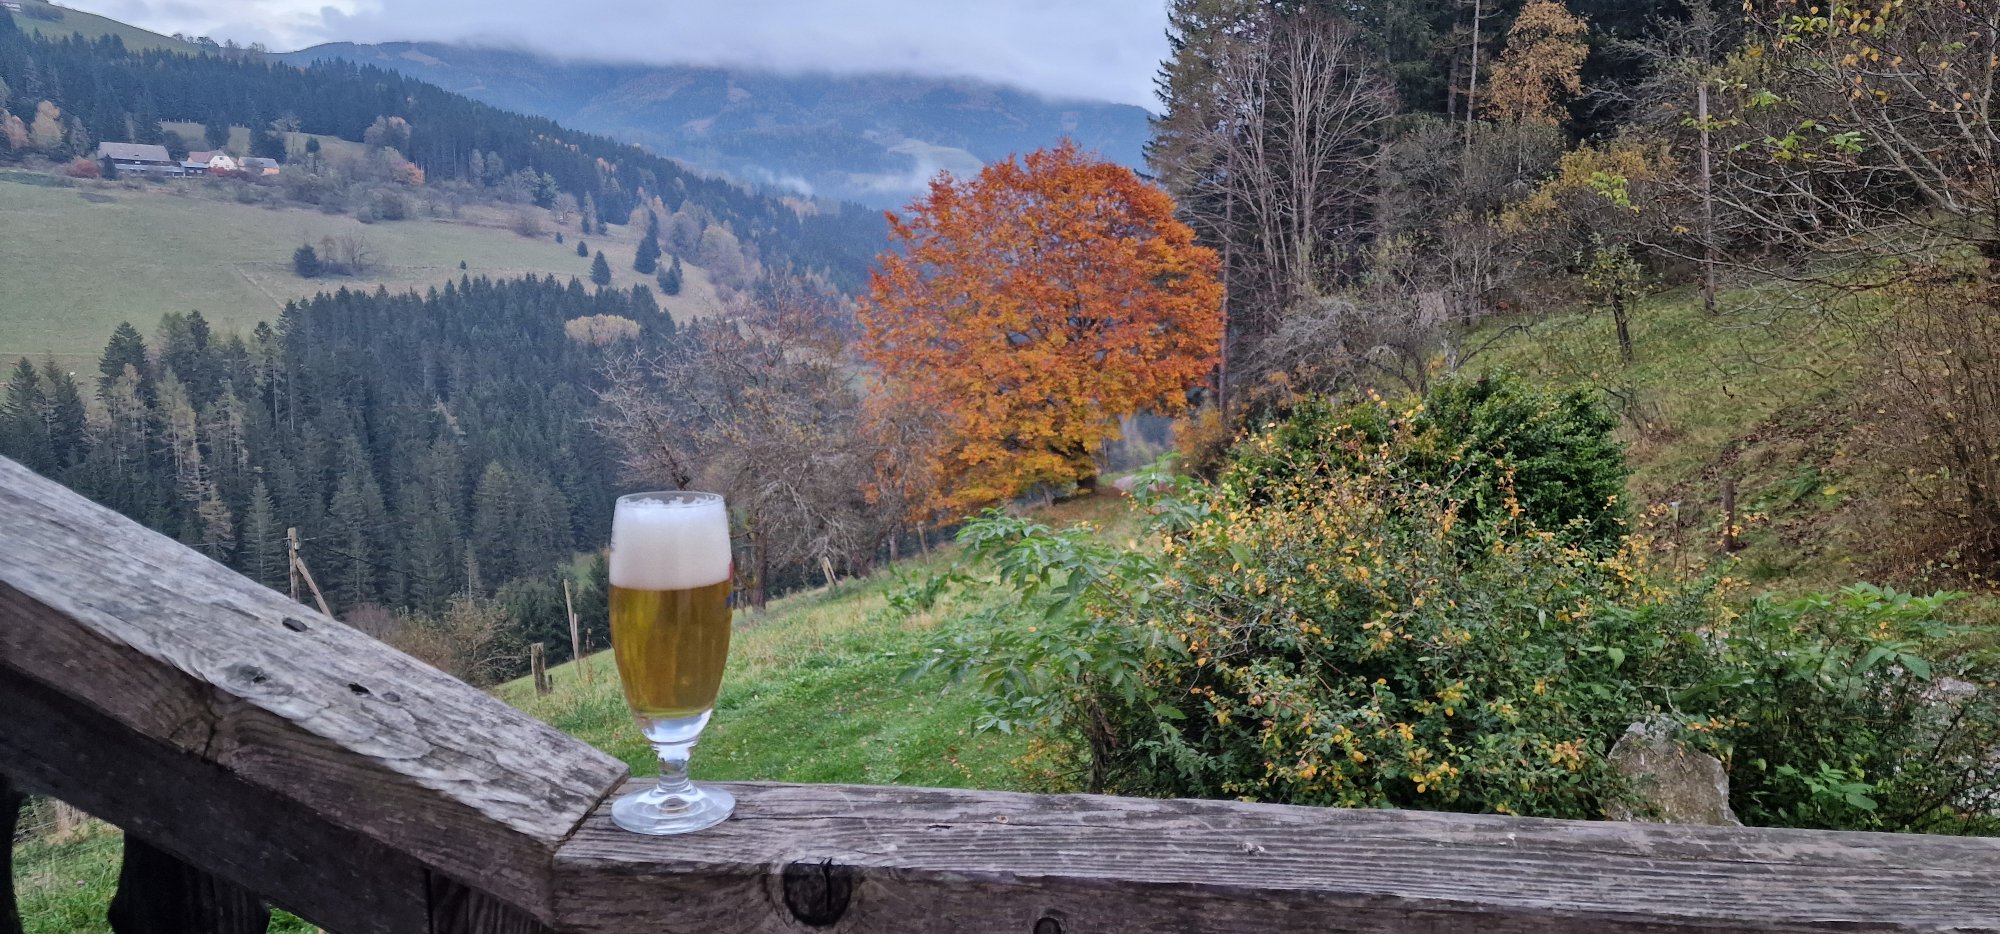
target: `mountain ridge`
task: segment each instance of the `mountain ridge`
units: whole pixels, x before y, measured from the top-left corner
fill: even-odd
[[[558,59],[520,50],[433,42],[335,43],[275,55],[296,65],[334,58],[393,70],[498,107],[548,117],[570,126],[643,144],[667,157],[751,182],[802,193],[884,207],[899,206],[921,190],[939,169],[966,174],[987,163],[1068,138],[1114,162],[1141,169],[1150,116],[1142,107],[1098,101],[1051,99],[1030,91],[963,78],[935,78],[888,72],[843,75],[824,72],[786,72],[690,65],[661,65]]]

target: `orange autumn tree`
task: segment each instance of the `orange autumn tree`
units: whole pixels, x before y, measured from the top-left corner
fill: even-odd
[[[889,215],[893,249],[882,256],[858,316],[864,331],[863,352],[899,403],[940,414],[941,432],[930,452],[942,481],[940,507],[961,512],[1004,500],[1038,484],[1095,483],[1097,452],[1117,434],[1117,417],[1143,409],[1166,414],[1185,409],[1188,393],[1212,371],[1223,325],[1217,258],[1175,216],[1172,198],[1123,167],[1094,158],[1068,143],[986,167],[970,181],[941,175],[903,217]]]

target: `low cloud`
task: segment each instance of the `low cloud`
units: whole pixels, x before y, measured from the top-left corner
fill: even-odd
[[[342,0],[255,0],[198,7],[133,0],[100,0],[104,9],[123,5],[141,25],[169,32],[196,28],[211,36],[293,47],[332,41],[434,40],[496,45],[579,59],[748,67],[781,71],[896,72],[972,78],[1014,85],[1049,96],[1115,101],[1153,107],[1151,78],[1165,52],[1165,0],[783,0]]]

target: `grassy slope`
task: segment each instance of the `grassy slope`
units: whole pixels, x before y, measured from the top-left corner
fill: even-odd
[[[24,14],[16,17],[17,24],[26,31],[50,38],[62,38],[79,32],[91,40],[106,35],[117,35],[129,50],[163,49],[176,52],[197,53],[207,51],[204,47],[174,39],[111,19],[67,7],[54,7],[61,15],[60,22],[52,22],[25,15],[30,6],[49,10],[52,6],[39,0],[23,0]]]
[[[460,260],[471,275],[510,276],[527,273],[587,277],[590,262],[574,255],[573,244],[523,238],[506,229],[511,211],[471,207],[457,220],[423,218],[365,226],[353,218],[302,209],[242,205],[230,199],[234,183],[198,181],[174,183],[91,183],[75,189],[22,183],[25,174],[0,174],[0,296],[0,361],[50,352],[75,371],[92,366],[114,326],[127,320],[149,334],[162,313],[197,309],[221,328],[246,331],[258,321],[274,318],[285,301],[340,287],[407,289],[434,286],[461,275]],[[290,254],[301,243],[351,233],[361,235],[385,262],[371,277],[300,279],[290,271]],[[592,250],[604,249],[619,288],[653,281],[630,269],[639,231],[616,228],[609,235],[588,237]],[[681,319],[711,311],[717,302],[704,272],[690,266],[682,295],[662,300],[663,306]]]
[[[1762,302],[1749,292],[1724,295],[1724,315],[1708,320],[1691,294],[1676,292],[1654,297],[1637,310],[1634,321],[1635,365],[1620,365],[1609,315],[1561,314],[1531,325],[1517,322],[1492,325],[1477,337],[1498,340],[1472,363],[1474,371],[1505,369],[1556,384],[1604,386],[1638,401],[1622,430],[1634,471],[1630,489],[1639,509],[1657,505],[1656,528],[1697,561],[1715,553],[1723,478],[1736,477],[1744,544],[1732,572],[1781,590],[1834,587],[1862,578],[1898,579],[1905,572],[1868,519],[1872,502],[1890,502],[1899,492],[1896,480],[1868,452],[1867,370],[1852,342],[1804,315],[1779,317],[1755,310]]]

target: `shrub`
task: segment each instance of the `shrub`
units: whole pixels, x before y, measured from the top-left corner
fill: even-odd
[[[1255,501],[1267,484],[1291,484],[1303,476],[1358,469],[1368,450],[1392,442],[1398,447],[1395,469],[1404,483],[1448,489],[1468,527],[1479,527],[1499,512],[1516,510],[1535,527],[1556,532],[1565,541],[1600,548],[1615,547],[1628,512],[1622,498],[1627,471],[1621,447],[1612,436],[1617,421],[1588,390],[1549,392],[1504,375],[1444,381],[1431,390],[1422,404],[1401,411],[1377,398],[1343,406],[1319,397],[1307,400],[1253,441],[1235,449],[1222,478]]]
[[[1081,785],[1119,793],[1243,798],[1323,805],[1420,807],[1593,818],[1620,789],[1603,756],[1625,726],[1664,707],[1669,698],[1654,686],[1688,680],[1706,650],[1696,630],[1713,616],[1713,587],[1699,582],[1669,587],[1653,584],[1637,545],[1599,556],[1503,510],[1469,531],[1450,490],[1411,480],[1406,458],[1431,443],[1402,421],[1383,445],[1351,430],[1350,468],[1259,475],[1255,496],[1227,480],[1150,500],[1154,549],[1122,548],[995,514],[972,522],[960,537],[972,556],[989,559],[1021,597],[942,636],[937,660],[976,675],[991,692],[984,728],[1029,728],[1070,736]]]
[[[1680,577],[1654,565],[1643,538],[1561,535],[1534,520],[1537,509],[1573,530],[1591,528],[1591,495],[1529,507],[1521,474],[1589,430],[1561,430],[1570,417],[1532,392],[1450,389],[1424,417],[1372,403],[1310,435],[1335,410],[1323,407],[1245,439],[1218,483],[1138,484],[1146,539],[1121,546],[1084,529],[1058,530],[995,512],[968,523],[959,536],[968,557],[988,565],[1011,594],[939,630],[930,663],[974,679],[988,697],[978,728],[1034,731],[1071,783],[1094,791],[1595,818],[1630,793],[1605,758],[1628,724],[1665,714],[1731,768],[1733,802],[1746,821],[1784,825],[1959,832],[1994,831],[2000,776],[1988,760],[2000,734],[1993,661],[1942,620],[1951,595],[1919,598],[1861,585],[1835,595],[1732,604],[1727,577]],[[1481,461],[1475,444],[1443,442],[1449,428],[1460,439],[1506,437],[1508,457]],[[1623,470],[1608,453],[1593,477]]]
[[[295,274],[302,278],[316,278],[322,274],[322,265],[315,249],[309,244],[304,244],[295,250],[292,259]]]
[[[1682,695],[1682,703],[1716,711],[1718,748],[1730,758],[1734,806],[1745,822],[1788,826],[1949,833],[2000,833],[2000,773],[1993,768],[1992,751],[2000,748],[2000,693],[1994,689],[1995,660],[1969,630],[1947,624],[1944,614],[1961,595],[1949,592],[1923,597],[1859,583],[1835,593],[1755,600],[1724,630],[1728,665]]]

